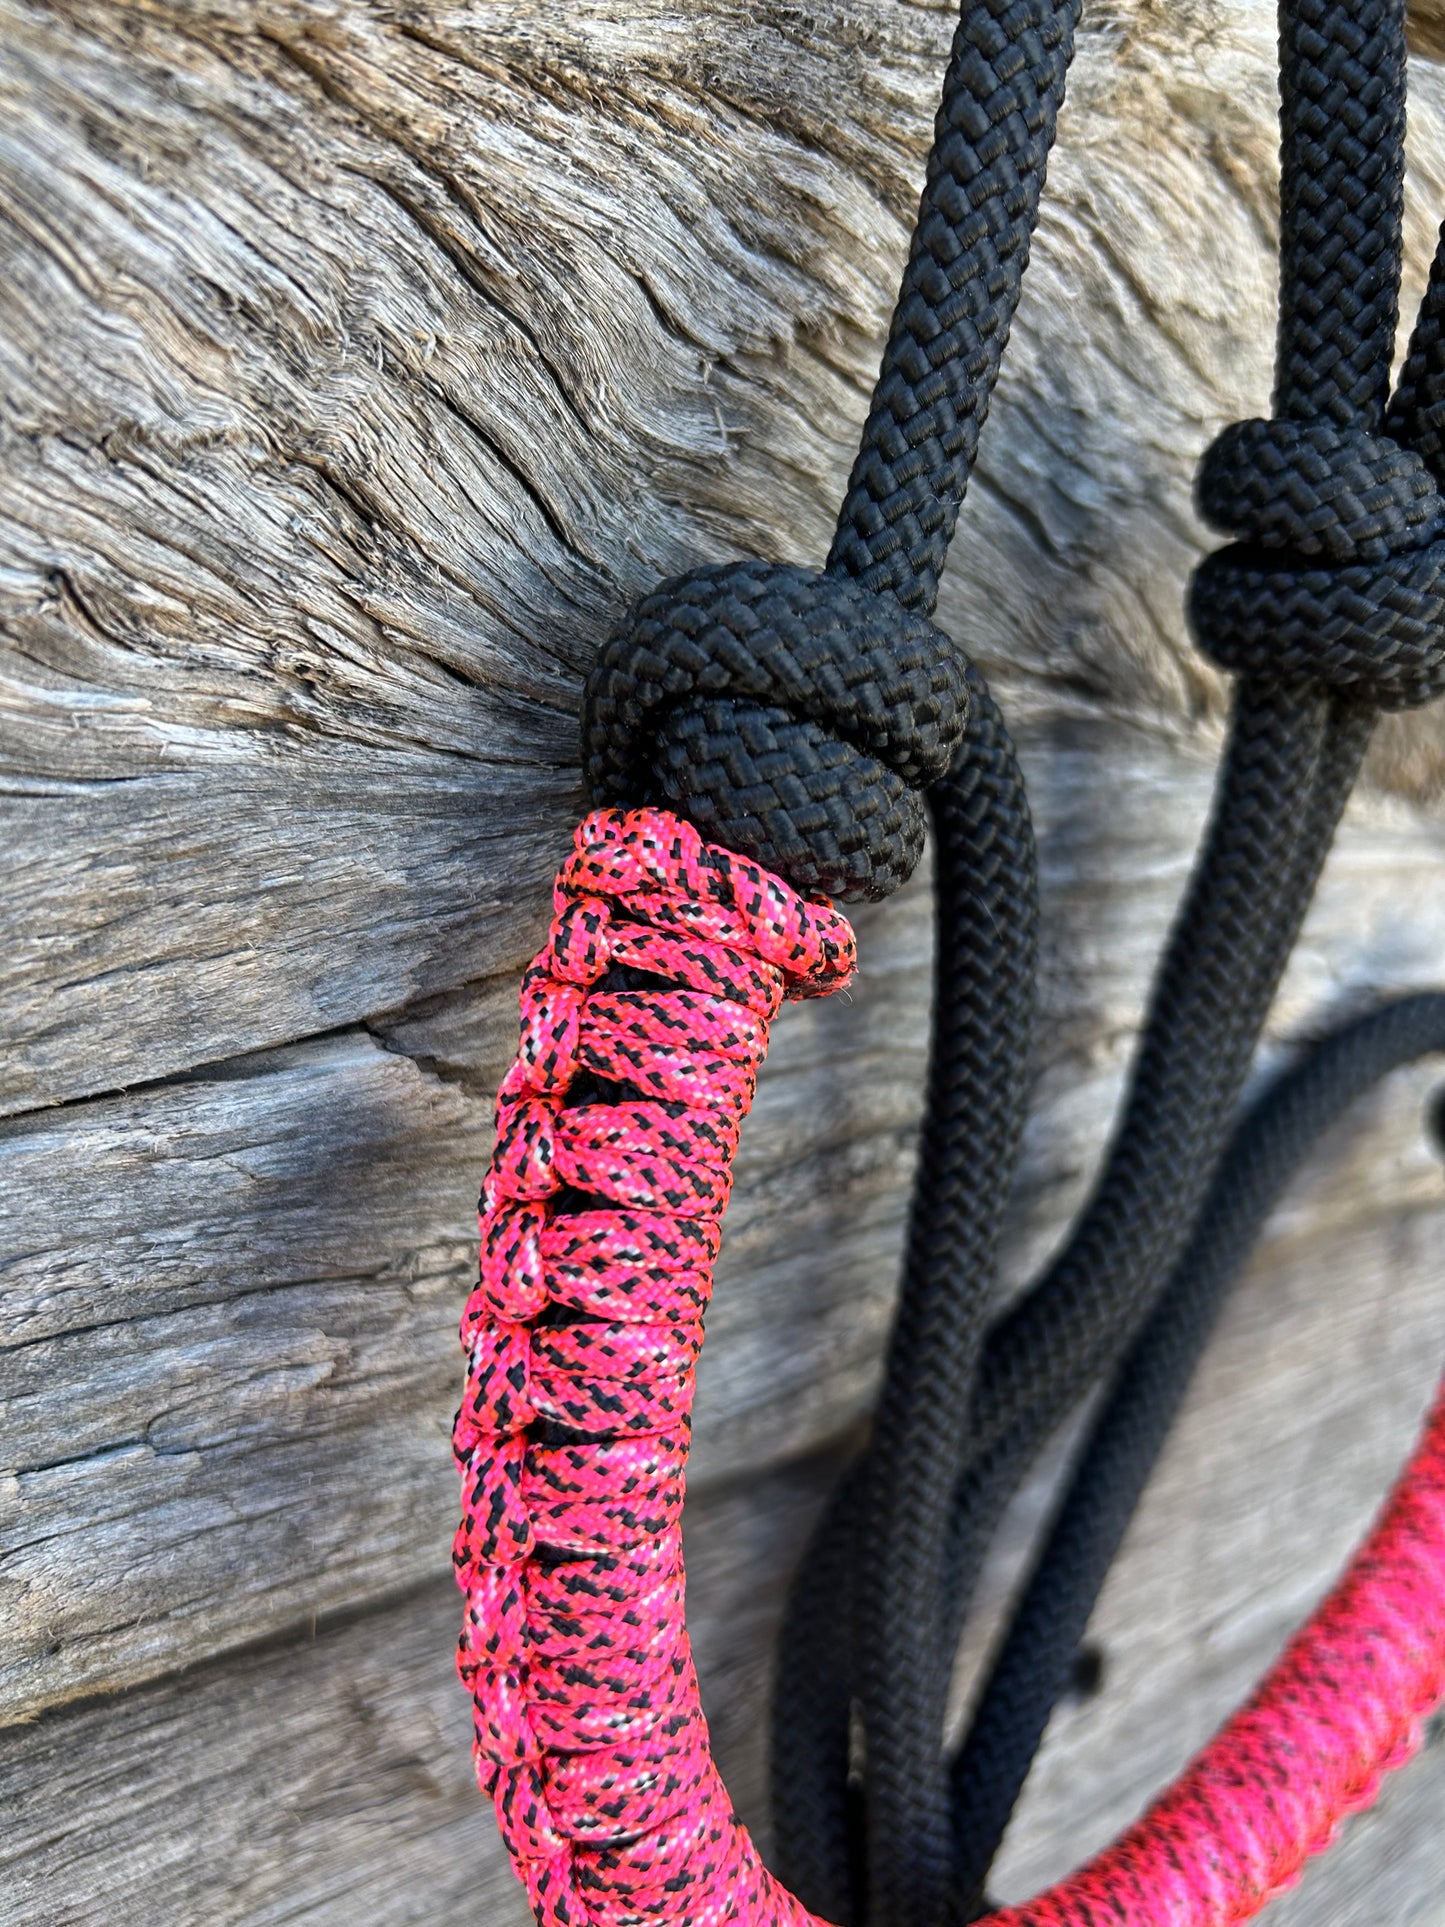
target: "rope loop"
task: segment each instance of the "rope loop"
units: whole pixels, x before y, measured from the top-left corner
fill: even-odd
[[[600,652],[585,689],[582,723],[584,770],[597,806],[647,799],[683,811],[702,833],[780,874],[802,893],[853,901],[890,895],[913,872],[925,840],[922,789],[947,773],[969,716],[964,658],[928,619],[848,578],[791,565],[748,560],[696,569],[661,584],[637,603]]]
[[[1224,430],[1202,459],[1196,486],[1196,507],[1211,527],[1242,539],[1207,557],[1192,577],[1186,606],[1196,645],[1217,666],[1261,681],[1323,684],[1353,702],[1393,710],[1416,707],[1445,692],[1445,503],[1422,456],[1388,436],[1323,420],[1241,421]]]

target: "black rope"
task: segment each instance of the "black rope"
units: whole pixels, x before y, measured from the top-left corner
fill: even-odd
[[[828,562],[829,572],[847,574],[874,592],[887,591],[906,607],[931,612],[1020,294],[1079,15],[1080,0],[965,0],[945,75],[917,221],[880,371]]]
[[[952,1774],[960,1895],[969,1918],[1054,1707],[1070,1685],[1075,1656],[1097,1597],[1227,1294],[1275,1203],[1304,1157],[1341,1115],[1392,1070],[1427,1053],[1445,1051],[1445,995],[1427,993],[1401,998],[1343,1025],[1318,1041],[1250,1107],[1238,1127],[1170,1284],[1126,1357],[1075,1466],[1068,1489],[991,1670]]]
[[[1276,422],[1244,424],[1219,439],[1200,472],[1201,506],[1211,521],[1252,538],[1257,552],[1210,558],[1195,578],[1192,613],[1211,641],[1243,616],[1275,644],[1277,665],[1353,694],[1360,706],[1337,709],[1331,733],[1338,777],[1320,789],[1309,839],[1326,845],[1339,808],[1366,740],[1374,708],[1426,699],[1441,688],[1443,609],[1432,608],[1440,563],[1439,432],[1445,375],[1439,348],[1445,247],[1438,253],[1394,401],[1383,407],[1393,339],[1398,243],[1384,252],[1380,236],[1398,235],[1403,159],[1403,36],[1398,12],[1326,19],[1334,44],[1319,32],[1322,10],[1303,8],[1283,21],[1284,283]],[[1057,1694],[1065,1630],[1073,1649],[1226,1287],[1272,1197],[1317,1129],[1393,1064],[1445,1044],[1445,998],[1407,998],[1329,1038],[1242,1126],[1166,1295],[1137,1342],[1076,1473],[1049,1544],[1018,1614],[953,1775],[961,1895],[975,1899]],[[1318,212],[1330,195],[1342,202],[1333,245]],[[1370,192],[1385,200],[1388,223],[1373,217]],[[1318,556],[1336,565],[1327,572],[1300,563]],[[1360,173],[1342,176],[1341,149]],[[1286,549],[1285,566],[1258,551]]]
[[[1403,0],[1285,0],[1282,13],[1281,303],[1274,418],[1226,430],[1200,471],[1200,510],[1234,541],[1195,572],[1188,612],[1198,646],[1239,677],[1211,823],[1155,986],[1125,1106],[1092,1198],[1064,1250],[1022,1301],[990,1327],[997,1231],[1017,1152],[1034,992],[1037,887],[1027,804],[1006,729],[979,676],[929,618],[1018,298],[1072,45],[1079,0],[963,0],[910,254],[871,410],[825,570],[749,561],[692,570],[643,598],[602,651],[583,700],[585,770],[597,802],[662,801],[805,889],[855,898],[887,894],[911,871],[923,844],[925,794],[938,848],[936,1017],[923,1155],[897,1314],[869,1447],[834,1495],[790,1602],[774,1716],[775,1813],[781,1870],[809,1906],[843,1924],[938,1927],[978,1888],[984,1833],[955,1798],[942,1742],[949,1669],[978,1560],[1008,1495],[1057,1420],[1138,1342],[1201,1221],[1265,1020],[1380,709],[1424,702],[1445,686],[1445,520],[1437,487],[1445,430],[1445,273],[1437,264],[1395,402],[1386,410],[1401,253],[1404,89]]]
[[[746,562],[699,569],[665,583],[639,603],[604,648],[588,681],[584,710],[585,773],[595,803],[657,801],[684,811],[705,835],[753,857],[807,891],[855,898],[884,896],[908,878],[923,848],[924,819],[920,790],[947,772],[967,720],[965,665],[931,623],[851,581],[788,565]]]
[[[909,1690],[866,1729],[869,1859],[888,1844],[875,1831],[875,1746],[912,1748],[896,1789],[898,1833],[909,1849],[906,1871],[920,1868],[920,1810],[950,1811],[943,1741],[949,1665],[966,1599],[960,1565],[964,1548],[980,1553],[1006,1500],[1047,1436],[1127,1342],[1150,1308],[1150,1283],[1172,1263],[1211,1174],[1212,1145],[1247,1076],[1257,1037],[1358,762],[1365,731],[1341,731],[1350,754],[1325,758],[1329,704],[1321,700],[1307,729],[1270,701],[1242,707],[1235,724],[1203,861],[1166,958],[1121,1126],[1101,1182],[1078,1230],[1038,1286],[985,1336],[975,1371],[961,1373],[934,1413],[935,1433],[913,1457],[892,1462],[893,1476],[904,1489],[924,1454],[954,1453],[957,1497],[925,1527],[930,1552],[942,1532],[943,1557],[929,1573],[935,1600],[914,1599],[887,1624],[883,1645]],[[841,1563],[854,1566],[853,1624],[860,1553],[827,1543],[857,1532],[857,1501],[846,1518],[835,1504],[799,1574],[782,1645],[774,1736],[775,1815],[782,1872],[808,1906],[843,1924],[863,1917],[863,1905],[837,1857],[812,1888],[804,1860],[838,1837],[847,1777],[839,1779],[839,1733],[846,1766],[851,1701],[864,1699],[861,1677],[875,1655],[863,1650],[841,1665],[848,1693],[828,1711],[810,1705],[839,1675],[818,1656],[850,1637],[825,1575]],[[904,1406],[919,1354],[905,1348],[912,1328],[899,1318],[885,1384]],[[788,1816],[806,1798],[809,1836],[797,1858]],[[810,1734],[832,1734],[827,1763],[799,1757]],[[929,1905],[942,1909],[952,1884],[951,1862]],[[940,1615],[941,1635],[925,1649],[929,1609]],[[950,1278],[951,1295],[964,1294],[971,1280],[960,1268]],[[869,1912],[869,1920],[910,1917]],[[916,1280],[905,1273],[904,1302]]]
[[[906,1670],[927,1650],[947,1666],[946,1627],[925,1625],[919,1615],[943,1603],[937,1587],[963,1439],[951,1406],[969,1380],[991,1295],[995,1250],[1022,1123],[1036,975],[1037,905],[1033,842],[1018,768],[1002,721],[981,683],[973,690],[969,730],[953,773],[930,792],[936,859],[935,1021],[928,1106],[892,1354],[914,1362],[912,1372],[891,1371],[874,1419],[873,1449],[838,1496],[805,1569],[811,1584],[796,1597],[783,1638],[775,1726],[774,1787],[781,1876],[827,1919],[848,1917],[848,1825],[835,1795],[848,1776],[848,1689],[845,1665],[827,1693],[817,1691],[825,1653],[839,1666],[838,1638],[856,1621],[865,1651],[900,1650]],[[953,1867],[947,1805],[941,1801],[932,1838],[936,1878],[946,1890]],[[869,1824],[889,1826],[887,1803],[870,1791],[886,1764],[886,1751],[870,1759]],[[915,1684],[885,1673],[876,1682],[881,1708]],[[909,1826],[914,1853],[925,1850],[916,1811]],[[909,1636],[897,1650],[888,1633],[903,1617]],[[807,1727],[817,1714],[833,1723],[826,1736]],[[885,1749],[896,1728],[884,1719],[878,1725]]]
[[[861,1713],[866,1774],[866,1891],[869,1922],[935,1921],[953,1904],[941,1897],[937,1845],[948,1668],[975,1563],[1011,1490],[1056,1422],[1133,1339],[1185,1244],[1214,1172],[1265,1018],[1372,731],[1373,708],[1336,697],[1423,700],[1441,671],[1441,629],[1417,565],[1405,597],[1378,557],[1427,549],[1439,520],[1425,464],[1398,451],[1366,474],[1335,474],[1326,456],[1342,451],[1359,465],[1366,437],[1382,443],[1401,233],[1403,36],[1399,7],[1381,6],[1340,19],[1340,8],[1306,8],[1284,24],[1284,275],[1302,280],[1282,306],[1276,423],[1228,433],[1205,467],[1204,505],[1236,529],[1252,512],[1254,543],[1299,544],[1281,559],[1308,584],[1317,606],[1285,619],[1278,606],[1257,627],[1279,646],[1244,666],[1211,832],[1158,981],[1123,1118],[1093,1200],[1061,1258],[985,1343],[970,1409],[957,1379],[951,1410],[967,1412],[940,1612],[924,1586],[888,1621],[865,1623],[857,1574],[866,1544],[869,1481],[856,1473],[825,1519],[815,1550],[819,1577],[850,1565],[853,1650],[819,1666],[829,1642],[828,1611],[809,1560],[799,1578],[787,1627],[774,1737],[782,1866],[812,1879],[842,1921],[863,1917],[858,1841],[847,1854],[849,1719]],[[1190,611],[1201,642],[1218,635],[1257,590],[1238,592],[1214,558],[1198,572]],[[880,1407],[906,1396],[921,1355],[908,1341],[909,1279]],[[914,1468],[876,1436],[869,1464],[889,1450],[894,1520]],[[1303,450],[1285,489],[1260,490],[1261,467]],[[1426,366],[1440,339],[1428,302],[1410,367]],[[811,1813],[812,1866],[792,1820]],[[932,1517],[915,1542],[938,1544]],[[966,1294],[973,1281],[956,1272],[951,1288]],[[1349,673],[1338,673],[1342,629]],[[1313,432],[1316,409],[1330,433]]]
[[[825,571],[751,562],[694,570],[647,595],[604,646],[583,697],[584,768],[595,802],[661,801],[688,814],[705,833],[781,872],[799,888],[854,899],[887,895],[910,875],[924,844],[923,789],[946,774],[966,726],[965,658],[928,620],[1017,304],[1080,0],[966,0],[948,66],[919,212],[882,367]]]

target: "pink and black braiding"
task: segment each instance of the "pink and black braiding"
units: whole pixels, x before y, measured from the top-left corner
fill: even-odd
[[[949,1666],[978,1558],[1007,1496],[1061,1412],[1125,1360],[1148,1378],[1156,1329],[1172,1334],[1151,1410],[1208,1330],[1171,1285],[1209,1234],[1214,1184],[1261,1029],[1380,709],[1424,701],[1445,685],[1445,520],[1436,491],[1445,269],[1433,276],[1399,394],[1385,413],[1400,253],[1404,54],[1402,0],[1285,0],[1281,332],[1275,420],[1228,431],[1205,462],[1200,506],[1238,542],[1200,568],[1189,605],[1197,641],[1240,679],[1212,824],[1157,982],[1123,1117],[1092,1200],[1064,1252],[1011,1313],[988,1327],[995,1244],[1018,1145],[1034,990],[1037,885],[1027,803],[1005,726],[980,678],[929,617],[1019,291],[1071,48],[1079,0],[964,0],[903,289],[837,535],[824,570],[750,561],[694,569],[646,595],[600,653],[584,699],[584,765],[597,803],[561,876],[553,937],[524,983],[522,1052],[499,1097],[499,1144],[484,1203],[482,1281],[463,1328],[472,1368],[457,1433],[467,1501],[457,1563],[470,1600],[461,1665],[478,1701],[481,1770],[542,1922],[840,1921],[847,1927],[952,1927],[978,1891],[1039,1712],[1032,1699],[971,1810],[942,1746]],[[922,850],[926,802],[938,851],[938,997],[924,1152],[895,1327],[870,1443],[836,1494],[800,1574],[784,1636],[774,1717],[775,1820],[786,1891],[763,1870],[712,1769],[683,1624],[679,1526],[693,1366],[736,1136],[779,997],[822,992],[846,974],[847,924],[820,899],[887,895]],[[1433,1432],[1362,1567],[1260,1698],[1086,1885],[1016,1919],[1231,1922],[1245,1917],[1385,1766],[1438,1675],[1437,1438]],[[1082,1468],[1086,1497],[1112,1519],[1142,1483],[1157,1426],[1136,1428],[1126,1473]],[[1091,1589],[1106,1533],[1057,1540],[1075,1604]],[[1056,1668],[1069,1612],[1013,1643]],[[1383,1699],[1348,1655],[1376,1654],[1382,1625],[1395,1642]],[[1153,1874],[1193,1854],[1212,1874],[1170,1888]],[[1288,1758],[1326,1789],[1321,1801],[1299,1800]]]
[[[467,1600],[457,1665],[474,1699],[478,1773],[542,1927],[807,1926],[817,1920],[765,1870],[714,1769],[687,1636],[680,1527],[693,1379],[735,1146],[773,1018],[783,998],[825,994],[850,977],[854,948],[846,920],[659,810],[594,812],[558,875],[549,941],[524,977],[520,1051],[498,1094],[497,1143],[483,1192],[481,1277],[461,1322],[469,1376],[454,1435],[465,1499],[454,1564]],[[1102,1918],[1143,1927],[1228,1927],[1260,1906],[1409,1753],[1420,1721],[1445,1693],[1445,1389],[1419,1452],[1347,1577],[1241,1713],[1117,1846],[1048,1896],[992,1917],[999,1927],[1070,1927]],[[608,989],[619,970],[654,987]]]
[[[847,922],[663,811],[597,811],[583,823],[557,880],[550,938],[523,980],[521,1048],[497,1096],[497,1143],[483,1192],[481,1277],[461,1323],[469,1376],[453,1439],[463,1478],[463,1516],[453,1559],[467,1602],[458,1668],[475,1701],[478,1772],[540,1920],[552,1927],[623,1927],[630,1922],[790,1922],[803,1916],[761,1866],[713,1768],[686,1632],[680,1526],[694,1374],[741,1118],[749,1107],[771,1020],[784,998],[823,994],[850,977],[854,946]],[[619,973],[650,988],[611,988]]]

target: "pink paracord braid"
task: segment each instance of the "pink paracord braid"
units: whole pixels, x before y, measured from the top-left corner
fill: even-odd
[[[454,1436],[465,1496],[454,1561],[468,1600],[458,1666],[475,1699],[478,1773],[543,1927],[716,1927],[823,1927],[765,1871],[713,1767],[686,1631],[680,1527],[693,1378],[738,1133],[779,1002],[836,989],[853,971],[853,935],[842,916],[720,848],[665,811],[594,812],[558,876],[550,940],[523,979],[521,1050],[498,1095],[498,1141],[483,1194],[481,1279],[462,1320],[470,1373]],[[1417,1453],[1349,1573],[1250,1700],[1133,1829],[1048,1895],[988,1917],[995,1927],[1230,1927],[1255,1913],[1412,1750],[1420,1723],[1445,1693],[1445,1388]],[[600,986],[616,964],[676,986],[623,991]],[[589,1077],[613,1087],[587,1101]]]
[[[540,1922],[627,1927],[632,1923],[804,1923],[810,1918],[764,1870],[713,1766],[686,1632],[680,1525],[694,1372],[741,1116],[748,1110],[771,1019],[784,998],[827,993],[850,977],[855,955],[848,922],[659,810],[589,815],[557,880],[550,940],[523,979],[521,1050],[498,1095],[498,1139],[483,1195],[481,1276],[461,1326],[470,1372],[454,1438],[465,1496],[454,1561],[468,1600],[458,1666],[475,1699],[477,1767]],[[617,964],[666,979],[678,988],[629,991],[599,987]],[[585,1102],[587,1076],[644,1094],[626,1101]]]

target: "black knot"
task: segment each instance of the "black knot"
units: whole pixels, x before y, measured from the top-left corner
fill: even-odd
[[[685,812],[703,834],[777,871],[803,892],[854,900],[886,896],[912,873],[924,844],[923,788],[947,772],[967,721],[965,666],[945,636],[925,618],[849,579],[785,565],[748,561],[697,569],[665,583],[638,602],[598,655],[584,694],[582,729],[585,777],[595,804],[663,801]]]
[[[1332,423],[1256,419],[1233,424],[1218,437],[1202,459],[1196,483],[1196,500],[1201,516],[1216,530],[1255,545],[1341,563],[1377,563],[1430,544],[1445,525],[1445,509],[1432,476],[1419,454],[1389,437],[1340,428]]]
[[[1445,502],[1421,456],[1388,437],[1319,422],[1253,420],[1231,425],[1205,453],[1195,493],[1200,514],[1217,530],[1243,539],[1207,557],[1192,577],[1188,597],[1189,624],[1200,650],[1220,667],[1258,679],[1323,683],[1354,701],[1388,709],[1412,708],[1445,692]]]

